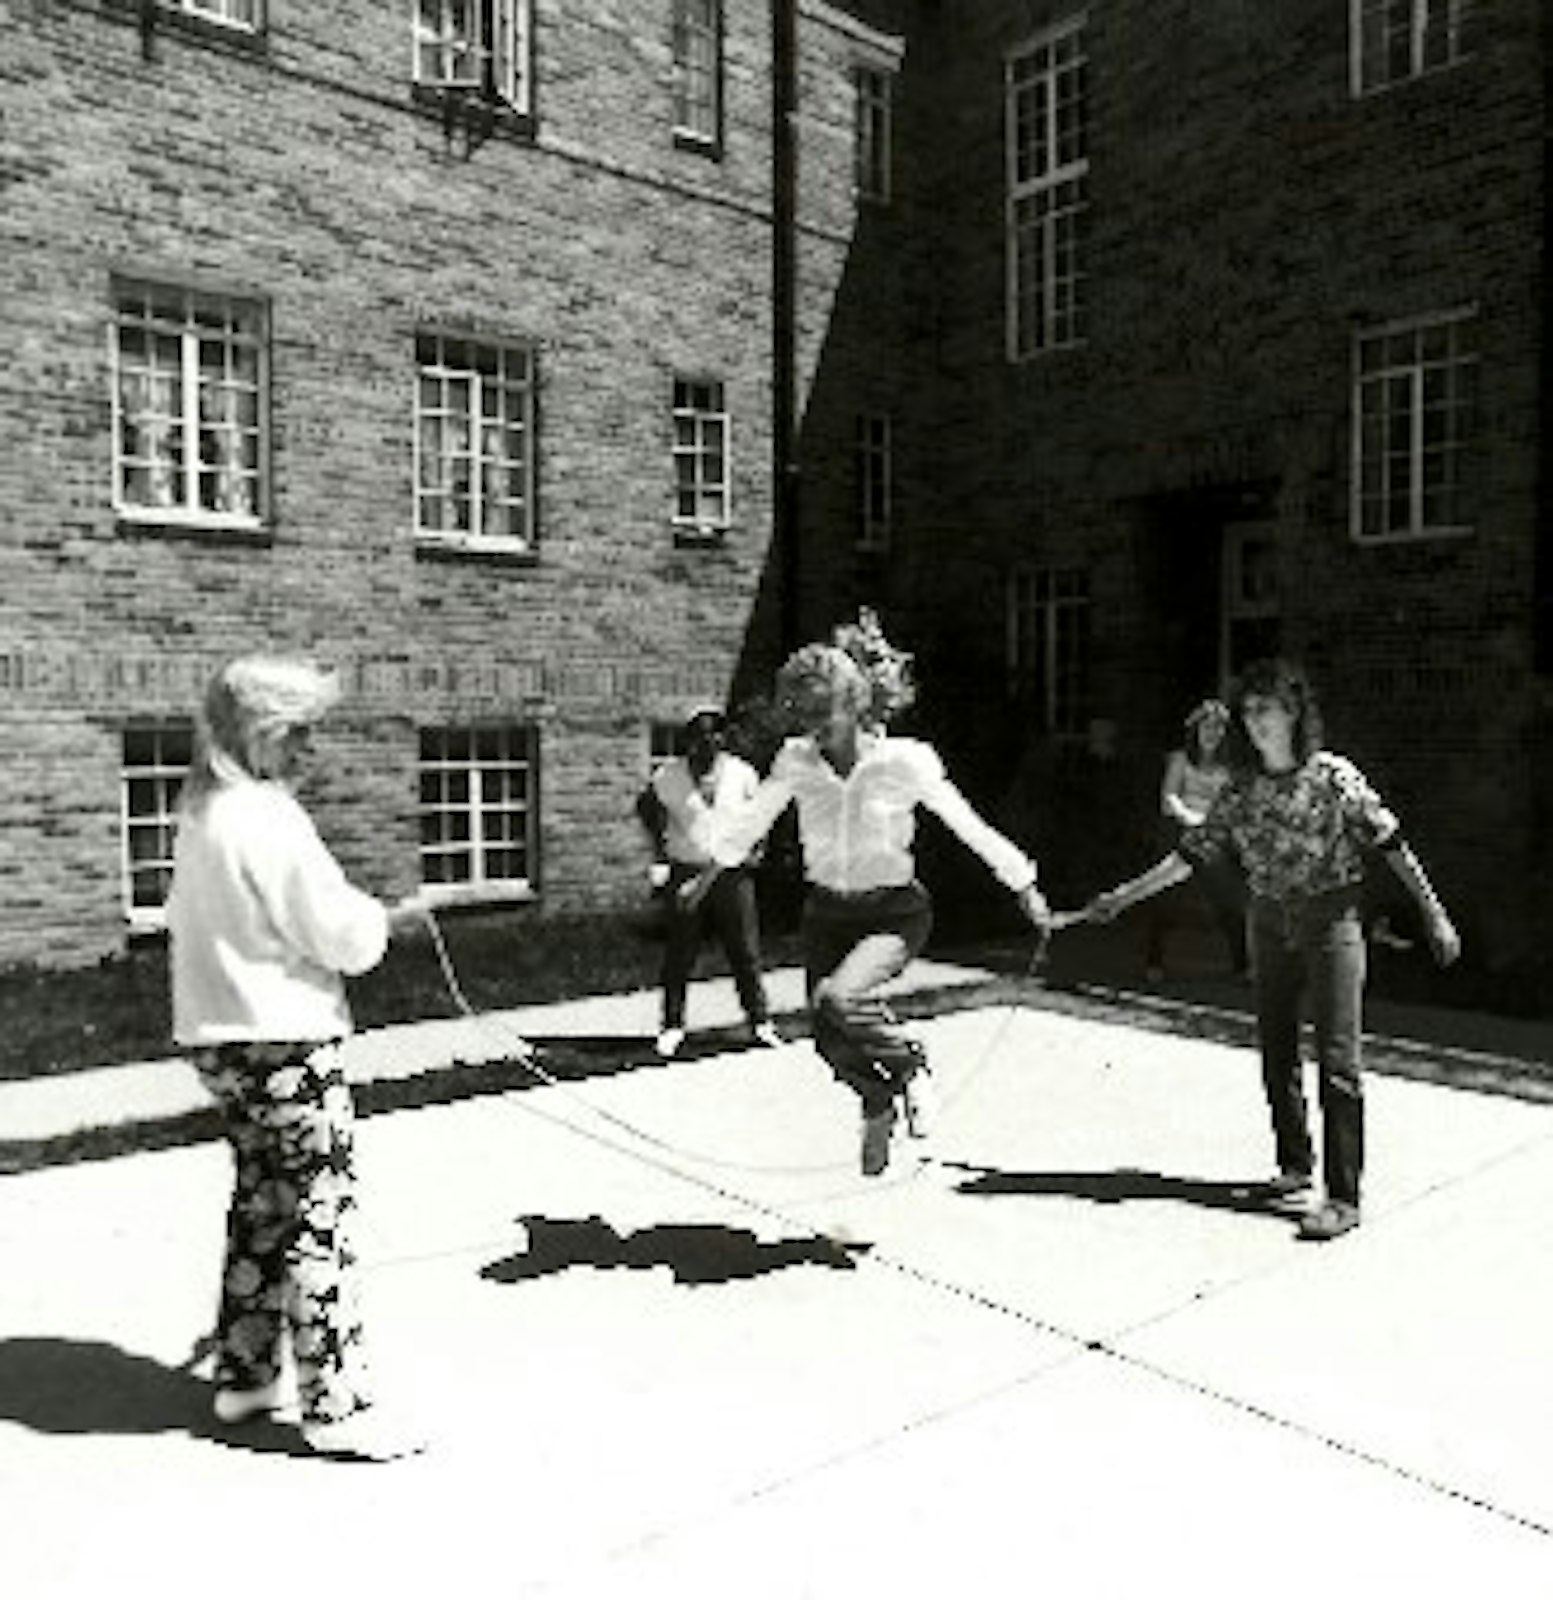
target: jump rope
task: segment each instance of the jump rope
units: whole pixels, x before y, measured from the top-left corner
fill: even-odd
[[[542,1066],[539,1049],[496,1014],[477,1011],[464,992],[438,920],[429,910],[424,914],[449,998],[459,1014],[502,1040],[514,1059],[532,1078],[601,1122],[658,1155],[655,1166],[668,1166],[667,1158],[705,1168],[771,1176],[827,1176],[855,1169],[844,1163],[766,1163],[726,1158],[661,1136],[583,1095]],[[952,1092],[941,1097],[934,1120],[939,1128],[987,1069],[1015,1019],[1026,1008],[1022,998],[1015,997],[979,1049],[970,1067],[959,1079]],[[1039,930],[1020,978],[1026,982],[1036,980],[1047,962],[1051,933],[1082,919],[1082,913],[1058,914]],[[856,1193],[874,1193],[914,1181],[938,1162],[924,1151],[913,1164],[892,1177],[870,1179],[855,1186]],[[640,1158],[641,1152],[614,1143],[610,1146],[628,1157]]]

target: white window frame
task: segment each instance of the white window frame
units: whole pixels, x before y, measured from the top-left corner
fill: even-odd
[[[252,531],[262,526],[268,510],[269,448],[268,311],[261,300],[142,279],[115,278],[111,338],[113,434],[113,505],[121,521]],[[205,505],[202,492],[209,485],[218,503]]]
[[[889,549],[893,527],[893,421],[888,413],[865,412],[857,417],[856,460],[856,549],[866,553],[883,554]]]
[[[1470,535],[1474,525],[1464,503],[1471,489],[1465,474],[1475,442],[1475,413],[1479,359],[1475,342],[1476,308],[1467,307],[1420,318],[1395,321],[1354,334],[1353,366],[1350,533],[1355,542],[1368,545]],[[1430,498],[1444,496],[1457,514],[1440,518],[1431,513]]]
[[[201,20],[216,26],[256,34],[262,31],[265,23],[265,0],[159,0],[166,8]]]
[[[531,114],[533,82],[533,0],[412,0],[412,80],[428,89],[485,95],[525,115]]]
[[[532,554],[537,550],[536,470],[537,352],[532,342],[492,340],[439,330],[425,330],[415,336],[416,379],[414,429],[415,534],[418,544],[493,553]],[[460,503],[468,507],[462,526],[456,513]]]
[[[1070,18],[1009,53],[1005,59],[1006,253],[1006,338],[1008,359],[1017,361],[1082,343],[1085,337],[1087,244],[1089,199],[1087,14]]]
[[[477,721],[420,727],[417,765],[420,875],[423,894],[434,903],[471,903],[533,899],[538,884],[540,739],[537,725],[516,721]],[[450,860],[468,855],[468,876],[450,877],[428,875],[428,865],[433,859]],[[520,851],[525,869],[520,875],[495,870],[494,854]],[[493,818],[520,818],[520,838],[490,835]],[[462,837],[453,819],[462,819]],[[432,827],[433,819],[440,819],[446,826]]]
[[[1010,571],[1006,591],[1006,660],[1010,691],[1015,697],[1035,702],[1037,721],[1042,731],[1060,741],[1088,738],[1091,664],[1089,572],[1083,568],[1020,566]]]
[[[893,113],[894,73],[871,62],[858,62],[853,69],[854,103],[854,187],[859,199],[873,204],[888,205],[893,197]]]
[[[121,731],[120,822],[122,902],[126,921],[134,931],[152,931],[165,927],[166,894],[171,880],[178,796],[193,758],[194,730],[188,720],[135,721]],[[160,894],[144,899],[137,892],[137,878],[151,874],[159,880]]]
[[[722,379],[681,375],[673,379],[672,414],[672,451],[674,510],[671,520],[679,536],[704,542],[720,540],[732,524],[731,419],[726,404],[726,387]]]
[[[723,125],[724,66],[724,29],[723,0],[672,0],[671,49],[673,72],[673,128],[676,141],[710,151],[720,149]]]
[[[1351,84],[1354,97],[1363,97],[1460,64],[1471,54],[1470,32],[1475,21],[1479,0],[1350,0],[1351,28]],[[1404,58],[1396,61],[1393,51]]]

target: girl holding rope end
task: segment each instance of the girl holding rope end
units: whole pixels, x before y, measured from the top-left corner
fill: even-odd
[[[1322,723],[1315,695],[1300,668],[1276,658],[1249,665],[1231,698],[1231,777],[1200,824],[1186,828],[1175,850],[1137,877],[1091,900],[1088,915],[1101,922],[1185,880],[1195,868],[1227,859],[1244,870],[1250,897],[1248,923],[1264,1087],[1273,1129],[1279,1172],[1265,1190],[1278,1209],[1302,1214],[1300,1238],[1318,1241],[1334,1239],[1359,1225],[1364,1138],[1360,1042],[1366,952],[1360,914],[1367,854],[1378,851],[1419,907],[1432,951],[1442,966],[1456,960],[1461,940],[1392,812],[1352,761],[1322,748]],[[1326,1200],[1313,1202],[1314,1153],[1308,1128],[1300,1054],[1300,1004],[1308,989],[1314,1015],[1322,1115]]]
[[[923,1079],[927,1066],[921,1045],[906,1036],[877,990],[905,968],[925,944],[933,921],[929,895],[916,876],[912,848],[917,807],[930,809],[1017,895],[1024,914],[1040,929],[1050,920],[1046,901],[1036,886],[1037,868],[1021,850],[982,820],[948,778],[938,753],[926,742],[888,735],[886,726],[914,697],[908,656],[889,645],[872,613],[864,610],[858,624],[837,630],[834,644],[809,644],[792,655],[778,672],[774,694],[788,726],[798,731],[783,744],[769,774],[749,802],[727,810],[698,806],[694,823],[714,863],[734,867],[761,841],[789,804],[796,804],[807,891],[801,933],[815,1045],[838,1079],[859,1097],[862,1113],[861,1171],[876,1177],[889,1165],[892,1135],[901,1109],[913,1134],[924,1134]]]
[[[200,721],[198,754],[182,791],[168,915],[175,1036],[220,1108],[235,1167],[216,1338],[215,1417],[231,1425],[278,1409],[284,1336],[289,1336],[304,1441],[315,1454],[357,1460],[389,1460],[419,1450],[420,1440],[384,1424],[366,1389],[350,1227],[355,1204],[353,1108],[339,1046],[352,1027],[341,975],[362,973],[381,961],[389,937],[425,915],[413,897],[389,908],[350,884],[292,791],[305,766],[311,730],[337,697],[333,681],[304,661],[251,655],[228,663],[209,684]]]

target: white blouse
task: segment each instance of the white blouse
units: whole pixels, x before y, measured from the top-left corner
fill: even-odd
[[[1020,892],[1036,882],[1036,866],[1019,848],[983,820],[951,782],[935,749],[920,741],[867,733],[860,736],[858,759],[850,773],[842,776],[823,756],[813,738],[792,738],[783,745],[767,778],[747,803],[714,810],[696,801],[694,824],[711,858],[724,866],[737,866],[765,835],[788,804],[796,801],[806,877],[812,884],[842,894],[907,885],[914,877],[915,808],[922,805],[939,817],[1009,890]]]

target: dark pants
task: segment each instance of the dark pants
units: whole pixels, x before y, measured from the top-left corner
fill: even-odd
[[[1326,905],[1316,901],[1300,910],[1254,901],[1249,921],[1264,1086],[1270,1111],[1279,1168],[1283,1172],[1310,1175],[1315,1166],[1303,1084],[1300,1046],[1301,1002],[1308,995],[1315,1034],[1323,1128],[1323,1166],[1327,1192],[1334,1200],[1358,1204],[1364,1157],[1364,1125],[1361,1074],[1361,1024],[1366,951],[1358,910],[1350,904]]]
[[[898,974],[925,945],[932,926],[932,905],[925,889],[916,882],[906,886],[841,896],[819,888],[810,889],[802,915],[801,934],[815,1046],[837,1078],[861,1098],[864,1115],[874,1116],[886,1109],[905,1082],[924,1065],[922,1048],[903,1034],[889,1006],[874,994],[878,987]]]
[[[697,868],[674,864],[667,890],[667,918],[662,974],[664,1028],[683,1028],[685,1021],[687,987],[703,942],[709,932],[716,935],[726,956],[743,1009],[752,1023],[765,1022],[769,1014],[762,978],[758,917],[754,882],[749,872],[739,869],[719,873],[697,906],[687,909],[678,901],[678,887],[697,876]]]

